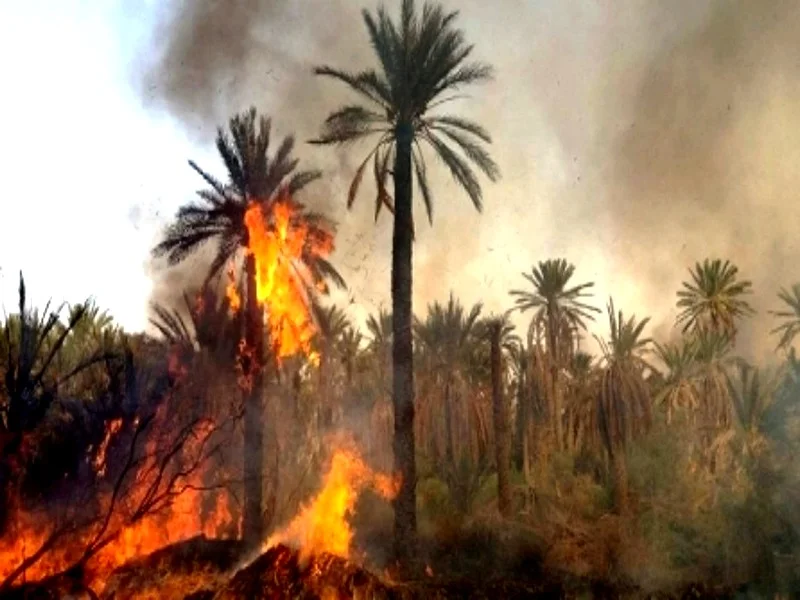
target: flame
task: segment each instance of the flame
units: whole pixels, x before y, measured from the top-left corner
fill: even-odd
[[[267,322],[278,359],[302,352],[313,361],[318,359],[311,349],[311,341],[316,329],[310,310],[307,290],[314,289],[320,290],[325,289],[325,284],[314,277],[307,267],[307,261],[328,256],[333,249],[333,236],[319,227],[313,227],[299,218],[299,212],[288,196],[284,196],[269,207],[269,213],[265,215],[265,208],[260,203],[252,203],[245,214],[245,222],[248,232],[248,252],[255,258],[257,302],[267,308]]]
[[[229,492],[216,490],[216,504],[208,515],[203,512],[203,470],[197,469],[175,487],[179,492],[172,503],[164,508],[128,525],[114,518],[106,533],[118,532],[111,542],[90,559],[86,565],[86,581],[95,592],[101,592],[110,573],[116,568],[132,559],[145,556],[168,545],[187,540],[201,534],[211,538],[219,538],[234,522],[230,508]],[[40,513],[18,511],[11,519],[11,528],[0,540],[0,583],[47,541],[57,526]],[[42,558],[29,567],[17,581],[37,581],[60,572],[73,565],[95,532],[92,528],[81,537],[66,535],[60,538]],[[133,496],[118,500],[135,506],[148,491],[151,479],[146,477],[160,460],[155,451],[156,439],[150,438],[145,445],[145,460],[135,476]],[[109,422],[102,442],[92,463],[101,479],[106,473],[106,453],[114,437],[122,428],[122,421],[118,419]],[[190,456],[200,451],[203,438],[210,430],[200,430],[191,443],[187,443],[186,453]],[[173,424],[164,404],[155,417],[166,432]],[[97,499],[104,516],[111,501],[111,493]]]
[[[269,538],[264,546],[265,550],[279,544],[294,546],[300,551],[300,559],[305,560],[311,556],[326,553],[344,558],[350,558],[353,532],[348,521],[360,493],[366,488],[370,487],[387,500],[394,499],[399,489],[399,479],[385,474],[373,472],[355,450],[339,449],[334,452],[321,492],[299,511],[299,513],[286,527]]]
[[[230,311],[233,313],[237,313],[241,306],[241,299],[238,292],[235,274],[235,268],[233,264],[231,264],[227,272],[229,280],[225,290],[226,296],[229,302]]]

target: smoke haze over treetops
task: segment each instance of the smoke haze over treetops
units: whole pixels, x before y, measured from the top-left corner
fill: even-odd
[[[730,258],[754,284],[757,315],[740,340],[758,352],[769,347],[767,309],[775,307],[778,288],[800,281],[794,228],[800,221],[800,209],[792,196],[800,186],[800,79],[800,4],[789,0],[644,1],[630,0],[570,3],[559,0],[484,2],[465,0],[443,3],[462,12],[458,23],[476,47],[474,57],[492,63],[497,71],[493,83],[468,89],[469,98],[445,106],[484,124],[493,135],[492,152],[504,175],[498,185],[484,181],[485,209],[479,216],[440,164],[434,182],[435,205],[434,228],[430,228],[416,205],[418,239],[415,249],[415,308],[421,314],[427,301],[446,298],[451,287],[465,303],[483,300],[492,311],[511,306],[507,291],[522,284],[520,272],[539,260],[564,256],[577,265],[577,279],[597,282],[596,304],[603,307],[610,293],[623,311],[653,315],[654,335],[670,335],[676,291],[691,264],[708,256]],[[303,142],[316,134],[326,114],[353,96],[336,82],[312,76],[312,67],[322,64],[357,70],[374,64],[359,9],[377,7],[373,0],[315,2],[311,0],[253,1],[175,0],[164,9],[163,18],[133,75],[147,107],[170,113],[204,148],[211,148],[215,131],[235,112],[253,105],[272,116],[277,135],[296,133],[302,163],[324,169],[326,178],[312,186],[305,200],[319,204],[340,223],[335,261],[349,282],[355,302],[369,311],[389,302],[390,226],[387,214],[375,228],[371,218],[372,188],[365,183],[354,212],[345,211],[346,190],[366,144],[341,149],[310,147]],[[220,160],[201,165],[222,176]],[[155,295],[166,294],[168,285],[156,282]],[[605,316],[594,329],[606,334]],[[400,2],[386,2],[395,14]]]

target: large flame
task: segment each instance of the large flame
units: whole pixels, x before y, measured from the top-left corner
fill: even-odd
[[[264,550],[282,543],[299,549],[301,559],[324,553],[350,559],[353,532],[348,519],[361,492],[369,487],[388,500],[394,499],[399,489],[399,478],[373,471],[354,449],[338,449],[334,453],[321,490],[285,528],[276,533],[267,540]]]
[[[333,249],[333,238],[330,233],[318,227],[311,227],[304,221],[296,207],[287,195],[269,206],[268,213],[262,204],[252,202],[245,215],[245,222],[248,232],[248,251],[255,258],[256,272],[256,294],[258,302],[267,308],[267,323],[278,359],[302,352],[314,361],[318,358],[311,349],[311,341],[316,329],[311,313],[307,289],[324,289],[324,282],[315,279],[308,268],[308,262],[328,256]]]

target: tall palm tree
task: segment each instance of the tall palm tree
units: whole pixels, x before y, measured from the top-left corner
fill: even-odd
[[[270,215],[272,207],[279,201],[292,202],[296,219],[302,219],[309,229],[309,240],[329,234],[332,225],[294,200],[295,195],[321,175],[318,171],[297,171],[298,161],[292,157],[294,137],[285,137],[271,157],[269,153],[271,140],[271,120],[264,116],[257,117],[255,107],[248,111],[230,118],[228,131],[218,128],[216,146],[227,171],[228,182],[220,181],[190,161],[190,165],[210,187],[197,193],[200,201],[182,206],[178,211],[175,221],[168,226],[163,239],[153,250],[155,257],[166,256],[171,264],[178,264],[208,242],[216,241],[216,251],[209,267],[208,279],[216,277],[226,264],[234,263],[244,255],[244,268],[247,291],[245,339],[248,352],[243,353],[242,369],[249,386],[245,403],[245,458],[244,463],[246,487],[243,530],[249,542],[255,545],[262,540],[265,524],[262,512],[264,343],[265,331],[262,310],[256,297],[256,258],[247,251],[249,239],[245,215],[252,204],[260,205],[264,215]],[[301,258],[315,278],[330,277],[338,284],[344,283],[330,264],[317,255],[308,243]]]
[[[515,426],[514,441],[514,460],[517,470],[523,470],[527,456],[527,426],[530,409],[530,375],[531,351],[521,339],[512,344],[509,350],[510,365],[514,398],[514,422]]]
[[[509,517],[511,508],[510,469],[511,442],[507,401],[504,396],[503,375],[504,370],[503,359],[504,342],[507,349],[513,342],[513,325],[509,322],[507,314],[502,316],[490,317],[484,321],[483,326],[488,334],[490,345],[491,382],[495,445],[495,455],[498,484],[498,509],[502,516]]]
[[[650,405],[651,401],[648,387],[644,379],[644,371],[651,368],[642,356],[651,339],[643,337],[643,331],[650,319],[637,320],[634,315],[625,321],[622,311],[615,312],[613,300],[609,300],[608,307],[610,336],[607,342],[596,337],[603,351],[603,373],[597,403],[597,422],[600,435],[609,457],[614,478],[615,504],[618,512],[627,513],[628,501],[626,448],[630,441],[648,429],[651,423]]]
[[[800,282],[792,286],[790,290],[782,289],[778,295],[779,298],[784,304],[783,310],[773,311],[769,312],[783,322],[770,332],[774,334],[779,332],[781,336],[778,345],[778,349],[788,350],[792,345],[796,337],[800,331]]]
[[[403,0],[399,22],[393,22],[384,7],[375,14],[363,10],[363,18],[380,68],[351,73],[326,66],[317,68],[315,73],[341,81],[358,94],[363,103],[345,106],[328,116],[317,144],[344,144],[375,135],[379,139],[357,170],[348,194],[348,206],[352,205],[367,165],[372,160],[377,189],[375,215],[385,206],[394,214],[391,277],[393,328],[393,398],[395,418],[394,448],[396,467],[402,477],[402,485],[395,502],[395,550],[402,563],[413,557],[416,540],[416,472],[414,434],[414,398],[412,328],[412,252],[413,236],[412,183],[415,177],[428,217],[432,221],[433,203],[422,146],[424,141],[444,163],[479,211],[482,206],[481,186],[470,165],[474,164],[492,180],[499,178],[499,169],[483,147],[491,138],[479,124],[456,116],[435,114],[431,110],[454,98],[449,94],[462,87],[490,79],[492,69],[485,64],[467,62],[474,48],[465,41],[463,32],[453,27],[458,12],[446,13],[440,5],[426,3],[420,16],[412,0]],[[394,182],[394,198],[385,187],[390,171]]]
[[[677,320],[679,325],[683,325],[683,332],[692,331],[696,332],[707,331],[725,334],[735,338],[737,320],[754,313],[752,306],[741,297],[752,292],[752,283],[747,280],[739,280],[738,268],[728,260],[712,259],[705,259],[702,264],[698,262],[690,272],[691,282],[683,282],[682,289],[678,291],[678,299],[677,306],[680,311]]]
[[[583,300],[592,296],[586,291],[595,285],[591,282],[570,286],[570,282],[576,267],[563,259],[540,261],[532,270],[532,274],[522,273],[523,277],[531,284],[533,290],[513,290],[509,293],[515,298],[516,308],[523,312],[533,310],[534,314],[531,324],[542,327],[545,333],[550,374],[550,416],[557,448],[563,448],[565,440],[563,430],[563,410],[559,374],[574,347],[577,333],[586,329],[586,321],[594,319],[593,313],[600,311]]]

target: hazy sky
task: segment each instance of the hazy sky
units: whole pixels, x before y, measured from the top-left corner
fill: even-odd
[[[110,1],[29,1],[0,3],[0,70],[4,83],[0,99],[4,144],[0,148],[3,182],[0,245],[0,299],[9,313],[15,308],[19,269],[23,270],[31,299],[40,306],[48,299],[75,302],[92,295],[101,307],[108,308],[123,325],[135,329],[143,328],[151,286],[144,264],[157,228],[157,213],[171,214],[178,202],[191,196],[193,180],[184,169],[187,157],[198,153],[174,121],[146,112],[138,95],[132,90],[127,66],[141,46],[139,41],[153,26],[153,3],[138,2],[141,9],[125,11],[121,4]]]
[[[670,334],[676,290],[690,264],[707,256],[731,257],[755,283],[760,316],[742,337],[756,347],[767,347],[768,316],[777,288],[800,280],[796,229],[800,213],[794,194],[800,186],[800,72],[800,4],[792,0],[617,0],[507,0],[495,3],[464,0],[444,3],[461,9],[460,23],[476,46],[475,55],[495,65],[497,80],[449,108],[482,121],[494,135],[493,153],[503,172],[502,182],[485,188],[485,213],[479,217],[445,174],[436,178],[436,220],[432,230],[421,220],[415,262],[415,311],[434,299],[445,299],[451,287],[467,304],[482,300],[493,310],[509,307],[507,290],[522,283],[519,272],[541,259],[564,256],[578,265],[576,279],[597,281],[597,305],[603,307],[611,292],[620,308],[653,315],[653,334]],[[143,328],[153,287],[147,256],[160,226],[200,184],[185,162],[190,157],[222,177],[213,149],[214,129],[233,113],[252,104],[274,116],[277,135],[296,132],[301,141],[315,134],[323,117],[349,96],[333,82],[313,78],[310,68],[321,63],[356,68],[373,64],[358,9],[374,0],[222,2],[215,0],[44,2],[29,0],[0,7],[0,70],[10,84],[0,97],[6,141],[0,154],[6,180],[2,216],[9,222],[0,238],[0,288],[6,308],[13,304],[19,268],[24,269],[34,300],[95,298],[129,328]],[[368,311],[389,300],[389,221],[372,226],[369,187],[352,214],[344,210],[346,187],[362,147],[345,153],[300,145],[297,152],[307,166],[322,167],[326,177],[308,196],[341,222],[336,261],[350,283],[353,299]],[[174,298],[182,279],[155,275],[155,297]]]

